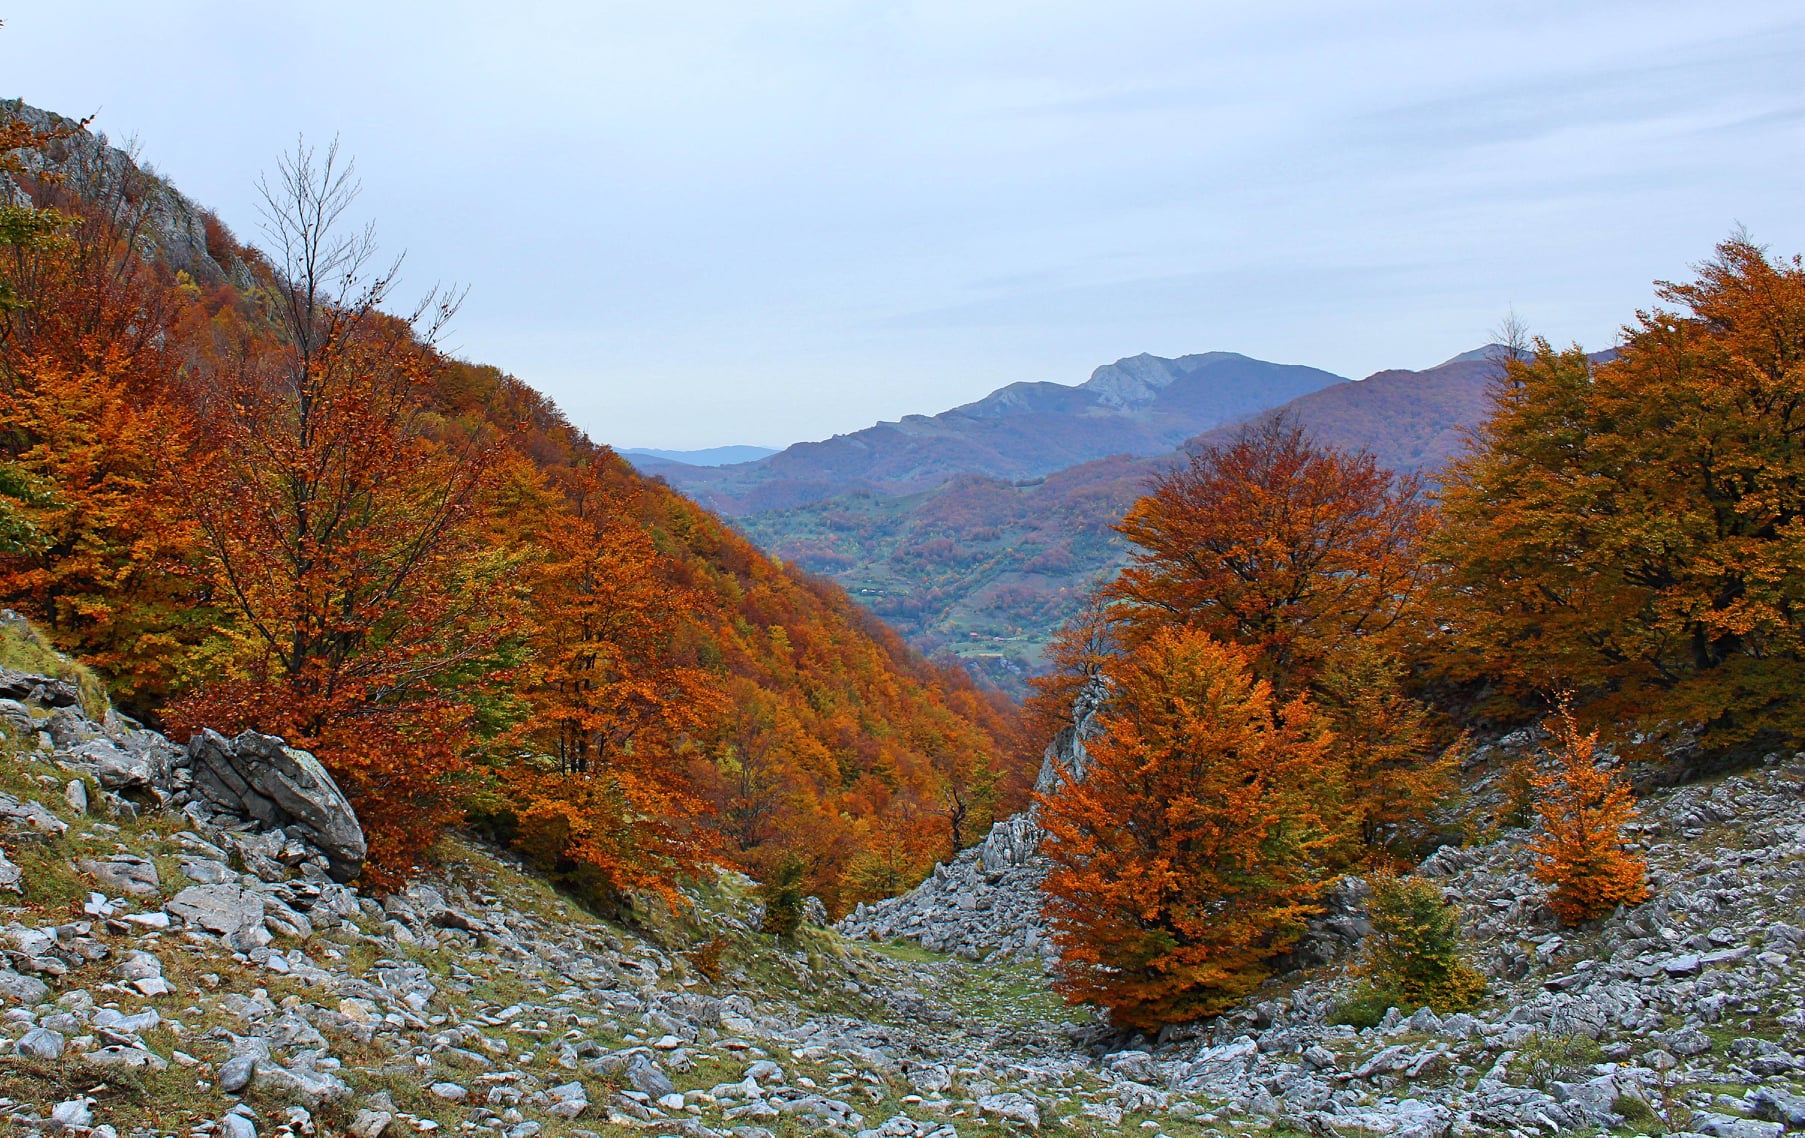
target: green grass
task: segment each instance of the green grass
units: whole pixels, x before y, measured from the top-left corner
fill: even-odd
[[[79,692],[83,710],[95,721],[103,719],[109,704],[104,683],[88,669],[63,657],[32,627],[25,623],[0,622],[0,666],[23,672],[50,676],[73,683]]]

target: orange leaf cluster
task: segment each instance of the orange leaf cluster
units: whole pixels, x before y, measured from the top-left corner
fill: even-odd
[[[1511,708],[1543,706],[1548,692],[1573,690],[1593,721],[1633,722],[1652,735],[1703,726],[1706,746],[1719,751],[1805,740],[1805,704],[1798,697],[1805,662],[1805,273],[1798,258],[1779,261],[1739,234],[1721,245],[1694,282],[1658,286],[1666,308],[1640,313],[1611,361],[1538,342],[1509,361],[1473,451],[1448,474],[1435,556],[1445,566],[1440,607],[1453,642],[1440,664],[1450,678],[1504,693]]]
[[[1370,455],[1344,453],[1316,445],[1296,423],[1275,415],[1255,424],[1226,446],[1208,447],[1194,454],[1189,465],[1162,475],[1117,528],[1137,546],[1132,563],[1106,591],[1133,640],[1138,630],[1178,623],[1252,649],[1255,671],[1284,695],[1307,690],[1331,659],[1357,643],[1386,642],[1413,615],[1427,575],[1418,550],[1431,516],[1416,477],[1401,478],[1376,466]]]

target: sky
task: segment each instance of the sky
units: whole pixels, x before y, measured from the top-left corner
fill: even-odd
[[[0,3],[0,95],[85,117],[253,241],[260,240],[254,182],[298,141],[340,141],[364,181],[358,208],[390,251],[405,251],[407,287],[458,281],[471,289],[448,342],[459,355],[502,367],[550,394],[595,439],[625,447],[779,446],[968,402],[1015,380],[1076,382],[1121,356],[1228,350],[1358,377],[1389,367],[1425,367],[1484,342],[1510,311],[1553,342],[1606,347],[1663,278],[1682,277],[1739,223],[1779,255],[1805,252],[1805,14],[1797,0],[1446,3],[936,0],[508,3],[174,1]]]

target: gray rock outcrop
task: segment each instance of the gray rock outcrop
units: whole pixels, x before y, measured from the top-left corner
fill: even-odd
[[[231,740],[209,729],[192,736],[187,753],[196,791],[218,807],[254,819],[271,829],[279,828],[303,837],[328,858],[331,876],[340,882],[354,879],[361,870],[367,851],[365,837],[353,809],[330,775],[312,754],[286,746],[281,739],[248,731]]]
[[[983,841],[936,868],[930,878],[909,893],[855,909],[835,927],[845,936],[872,940],[905,939],[973,960],[1018,960],[1051,963],[1057,956],[1041,914],[1042,886],[1051,864],[1037,852],[1043,833],[1033,808],[996,823]],[[1053,791],[1063,779],[1082,781],[1090,760],[1084,744],[1097,735],[1108,694],[1107,684],[1098,677],[1085,684],[1075,696],[1072,723],[1059,731],[1046,749],[1035,787],[1038,793]]]

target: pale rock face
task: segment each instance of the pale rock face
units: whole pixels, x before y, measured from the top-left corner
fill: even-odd
[[[263,900],[255,893],[247,891],[235,884],[191,886],[181,891],[164,906],[167,912],[189,924],[221,936],[230,936],[254,925],[261,926],[264,914]]]
[[[160,881],[156,866],[148,859],[128,854],[117,854],[102,861],[84,859],[77,862],[77,867],[108,890],[129,895],[148,896],[158,894]]]
[[[368,848],[353,809],[327,771],[312,754],[285,746],[280,739],[248,731],[231,740],[209,729],[192,737],[187,751],[196,790],[219,807],[256,819],[268,828],[296,830],[328,857],[334,879],[349,882],[360,872]]]
[[[109,739],[99,738],[82,743],[69,752],[68,764],[91,774],[103,790],[122,792],[149,792],[164,779],[165,768],[163,757],[152,750],[130,750]]]

